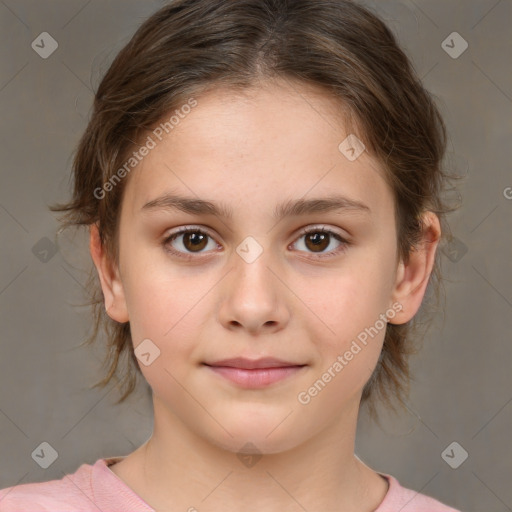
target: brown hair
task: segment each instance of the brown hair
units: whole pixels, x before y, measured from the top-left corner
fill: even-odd
[[[369,153],[381,162],[394,195],[398,258],[406,262],[422,235],[421,214],[428,210],[438,214],[444,235],[447,226],[444,217],[450,210],[441,197],[444,179],[449,176],[440,168],[447,142],[444,124],[431,96],[422,86],[406,55],[399,47],[393,34],[377,16],[354,2],[345,0],[174,0],[147,19],[116,57],[98,87],[90,120],[80,141],[73,161],[74,187],[72,201],[50,207],[52,211],[64,212],[61,229],[97,223],[102,243],[113,264],[118,264],[118,222],[125,181],[121,181],[100,199],[95,192],[111,179],[144,134],[169,113],[203,92],[216,87],[228,87],[243,91],[262,79],[283,78],[320,87],[347,109],[347,122],[355,122],[360,129],[357,133]],[[410,322],[401,325],[387,324],[383,348],[377,367],[364,388],[361,402],[366,402],[375,418],[376,395],[394,410],[394,398],[403,405],[408,394],[410,378],[408,356],[418,351],[413,345],[420,325],[427,326],[427,306],[434,297],[434,310],[438,303],[440,278],[439,257],[438,253],[420,311]],[[129,322],[121,324],[112,320],[105,312],[103,295],[96,272],[92,267],[88,283],[94,315],[94,328],[86,343],[95,341],[103,327],[106,333],[107,353],[104,363],[108,368],[105,378],[94,385],[104,387],[114,378],[121,387],[121,403],[134,391],[140,369],[132,348]]]

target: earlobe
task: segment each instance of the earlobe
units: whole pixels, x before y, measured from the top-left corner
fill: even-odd
[[[91,255],[99,277],[105,301],[105,308],[109,316],[114,320],[121,323],[129,321],[125,298],[123,285],[119,275],[118,269],[113,267],[101,242],[97,224],[91,224],[89,228],[90,233],[89,242],[89,247]]]
[[[400,261],[397,271],[394,289],[392,295],[392,301],[400,303],[402,308],[389,323],[398,324],[402,324],[411,320],[420,308],[435,261],[436,250],[441,236],[441,230],[438,217],[432,212],[425,212],[423,218],[423,235],[419,244],[409,253],[409,261],[406,263]]]

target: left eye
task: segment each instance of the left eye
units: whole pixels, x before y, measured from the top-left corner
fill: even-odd
[[[313,248],[313,252],[317,253],[321,253],[321,257],[336,254],[344,250],[348,244],[347,241],[335,232],[321,228],[310,228],[302,232],[299,238],[305,237],[305,246],[309,249]],[[339,245],[335,248],[325,253],[324,252],[326,248],[330,246],[330,241],[333,238],[338,241]]]
[[[181,257],[190,257],[191,254],[201,254],[208,245],[208,238],[213,239],[208,233],[198,228],[183,228],[176,232],[171,234],[163,241],[163,245],[166,251]],[[305,244],[306,248],[320,255],[320,257],[329,256],[343,251],[349,243],[336,232],[322,228],[311,228],[302,231],[299,236],[299,240],[305,237]],[[340,244],[326,253],[325,251],[331,244],[333,238]],[[182,248],[177,249],[172,243],[181,238],[180,244]],[[212,250],[217,246],[213,241],[212,243]]]

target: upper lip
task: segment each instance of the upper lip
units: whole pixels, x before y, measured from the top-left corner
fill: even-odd
[[[209,366],[224,367],[230,367],[246,369],[276,368],[279,367],[304,366],[305,365],[269,357],[266,357],[258,359],[249,359],[241,357],[236,358],[226,359],[204,364]]]

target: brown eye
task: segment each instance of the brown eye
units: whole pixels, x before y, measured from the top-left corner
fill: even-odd
[[[328,247],[329,243],[330,235],[322,232],[312,232],[305,235],[306,245],[307,247],[315,252],[322,252]]]
[[[349,242],[333,231],[322,228],[310,228],[302,231],[298,240],[304,238],[304,244],[306,252],[317,253],[319,258],[324,257],[334,256],[339,253],[344,251],[349,244]],[[338,246],[336,246],[329,251],[325,251],[331,244],[333,240],[338,241]]]
[[[197,231],[192,232],[188,232],[183,235],[183,244],[186,249],[192,251],[199,251],[203,249],[207,244],[207,237],[209,236]]]
[[[211,235],[200,229],[196,228],[183,228],[169,235],[162,243],[166,251],[174,255],[190,260],[194,254],[198,256],[202,256],[209,252],[208,247],[210,240],[212,244],[210,248],[212,250],[218,247]],[[350,243],[339,235],[333,231],[322,228],[303,229],[299,240],[304,238],[305,251],[311,253],[316,254],[318,258],[334,256],[346,250]],[[339,244],[327,252],[327,250],[331,245],[335,241]]]
[[[212,241],[212,249],[216,248],[216,245],[211,236],[199,229],[187,228],[183,228],[177,232],[173,233],[164,240],[163,243],[165,250],[173,254],[187,258],[192,254],[202,254],[207,247],[210,240]]]

